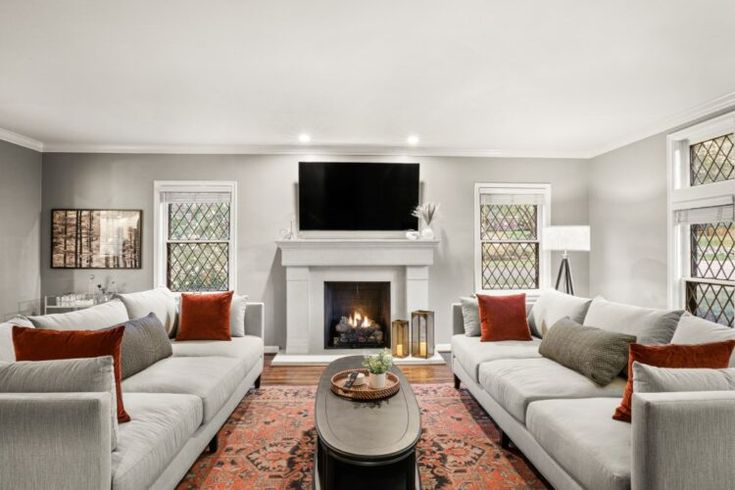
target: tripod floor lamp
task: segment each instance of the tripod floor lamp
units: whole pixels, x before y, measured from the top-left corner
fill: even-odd
[[[573,278],[568,253],[570,251],[590,251],[590,226],[552,226],[543,228],[543,249],[562,252],[562,258],[556,280],[555,289],[560,290],[560,283],[563,287],[563,291],[569,294],[574,294],[574,289]]]

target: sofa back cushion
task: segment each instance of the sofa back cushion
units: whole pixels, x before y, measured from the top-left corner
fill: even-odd
[[[130,318],[124,305],[120,301],[114,300],[109,302],[93,306],[85,309],[63,313],[25,317],[31,322],[34,327],[41,329],[66,330],[96,330],[110,327],[125,322]]]
[[[172,356],[173,352],[170,340],[161,322],[153,312],[146,316],[123,323],[125,329],[122,342],[121,361],[121,378],[124,380],[163,359]]]
[[[117,297],[124,305],[127,311],[129,319],[135,319],[145,317],[151,312],[155,314],[164,327],[169,337],[173,337],[175,333],[177,322],[177,314],[176,301],[173,293],[167,287],[160,287],[154,289],[132,293],[118,294]]]
[[[634,362],[633,367],[633,393],[680,392],[713,391],[728,391],[735,390],[735,368],[715,369],[693,368],[662,368]]]
[[[72,330],[64,331],[13,326],[13,340],[17,361],[36,361],[111,356],[113,360],[117,403],[117,417],[119,422],[127,422],[131,419],[124,409],[121,385],[121,345],[125,327],[120,326],[108,329],[95,331],[85,330]]]
[[[591,303],[583,324],[587,326],[593,326],[601,329],[636,336],[638,344],[666,344],[670,342],[673,336],[683,312],[682,310],[664,310],[647,308],[611,302],[597,296]]]
[[[106,392],[110,394],[110,413],[112,433],[112,451],[117,447],[118,433],[117,407],[113,360],[110,355],[101,357],[44,361],[25,361],[10,363],[0,362],[0,392],[15,393],[67,393]]]
[[[477,298],[473,297],[460,297],[460,302],[463,320],[465,335],[470,336],[481,336],[480,320],[479,307]]]
[[[727,367],[735,345],[735,340],[729,341],[695,345],[678,345],[674,344],[660,345],[651,345],[631,344],[629,354],[629,375],[624,394],[620,404],[613,415],[613,419],[627,422],[631,421],[633,385],[633,363],[637,362],[659,367],[672,368],[704,368],[721,369]]]
[[[670,343],[677,344],[699,344],[731,340],[735,340],[735,328],[725,326],[694,316],[689,313],[684,313]],[[730,360],[729,366],[735,367],[735,352]]]
[[[583,323],[589,307],[592,300],[588,298],[578,297],[560,292],[554,289],[544,289],[529,312],[528,319],[529,326],[533,335],[542,338],[546,331],[554,325],[561,319],[566,317],[579,324]]]
[[[606,331],[593,327],[586,327],[567,318],[562,318],[545,335],[539,347],[539,353],[543,356],[550,359],[583,375],[601,386],[605,386],[612,382],[626,366],[629,345],[637,340],[634,336]]]

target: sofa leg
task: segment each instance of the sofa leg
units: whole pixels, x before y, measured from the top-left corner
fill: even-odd
[[[211,453],[215,453],[218,449],[218,434],[215,434],[215,435],[209,443],[208,448],[210,452]]]
[[[505,432],[501,430],[500,433],[500,444],[502,449],[508,450],[510,447],[511,440]]]
[[[455,389],[459,389],[461,384],[461,382],[460,378],[457,377],[459,376],[454,375],[454,387]]]
[[[261,376],[260,376],[257,377],[254,383],[254,387],[257,389],[260,388],[261,384]]]

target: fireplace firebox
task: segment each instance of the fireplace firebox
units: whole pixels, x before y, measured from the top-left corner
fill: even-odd
[[[329,349],[372,348],[390,347],[390,282],[360,281],[362,282],[324,282],[324,348]]]

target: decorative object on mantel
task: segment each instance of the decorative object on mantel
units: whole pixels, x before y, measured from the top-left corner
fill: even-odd
[[[555,285],[555,289],[559,290],[559,285],[564,275],[564,291],[568,294],[574,295],[574,287],[570,263],[568,257],[568,251],[579,251],[590,252],[590,226],[552,226],[543,228],[543,238],[542,245],[545,250],[562,251],[562,257]]]
[[[418,240],[420,237],[420,233],[416,231],[407,231],[405,235],[408,240]]]
[[[331,389],[336,395],[358,401],[375,401],[387,398],[396,394],[400,389],[400,381],[396,375],[390,372],[384,373],[384,386],[381,388],[374,388],[365,383],[358,385],[356,381],[350,388],[345,386],[352,373],[356,372],[360,375],[370,377],[368,369],[349,369],[336,373],[331,379]]]
[[[282,229],[279,231],[282,240],[292,240],[296,238],[296,232],[295,221],[293,217],[289,221],[289,229]]]
[[[439,208],[439,204],[435,204],[430,202],[427,202],[416,207],[412,213],[412,215],[420,219],[425,223],[420,235],[422,239],[432,240],[435,236],[431,225]]]
[[[396,358],[406,358],[409,354],[409,322],[405,320],[395,320],[392,322],[391,341],[392,355]]]
[[[76,209],[53,209],[51,213],[51,267],[70,269],[140,269],[142,265],[141,253],[142,225],[142,210]]]
[[[366,356],[363,362],[363,366],[367,368],[369,373],[368,382],[370,387],[374,389],[381,389],[385,388],[386,382],[386,374],[393,364],[393,360],[389,350],[385,349],[373,355]]]
[[[427,310],[418,310],[412,312],[411,327],[411,356],[426,359],[433,357],[435,348],[434,331],[434,312]]]

